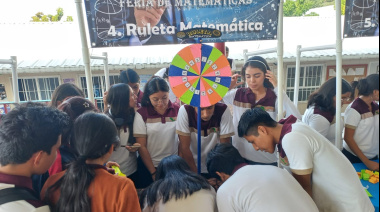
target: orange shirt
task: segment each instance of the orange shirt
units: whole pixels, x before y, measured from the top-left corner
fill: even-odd
[[[89,197],[91,200],[91,211],[96,212],[141,212],[139,201],[135,187],[132,181],[125,177],[121,177],[110,174],[108,171],[102,168],[97,168],[99,169],[95,169],[95,177],[91,183],[88,192]],[[47,189],[55,183],[63,176],[65,172],[61,172],[57,174],[50,177],[49,178],[42,189],[41,196],[43,200],[43,198]],[[57,203],[60,195],[60,191],[58,188],[49,198],[54,204]]]

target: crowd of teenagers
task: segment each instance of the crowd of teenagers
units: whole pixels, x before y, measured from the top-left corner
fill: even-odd
[[[113,85],[104,95],[105,110],[102,114],[93,103],[86,99],[83,91],[73,84],[62,84],[53,93],[51,102],[48,106],[31,102],[19,105],[1,118],[0,129],[0,211],[32,211],[83,212],[87,211],[114,212],[251,212],[255,211],[284,212],[306,211],[311,212],[373,212],[374,208],[359,179],[352,163],[363,163],[371,170],[379,170],[378,156],[379,152],[379,104],[379,74],[374,74],[360,80],[353,86],[342,79],[342,99],[336,99],[336,78],[329,79],[316,91],[310,95],[306,111],[303,117],[283,90],[278,88],[276,78],[263,58],[251,57],[241,71],[244,82],[238,83],[239,74],[233,76],[230,90],[220,103],[199,110],[192,106],[180,104],[173,94],[167,81],[168,69],[161,70],[158,76],[152,76],[141,92],[139,75],[131,69],[120,72],[120,84]],[[285,119],[276,122],[279,92],[283,92],[283,107]],[[198,156],[197,113],[201,113],[201,152]],[[335,113],[337,100],[348,105],[343,117]],[[342,134],[335,135],[335,118],[342,118]],[[344,138],[343,150],[336,148],[334,144],[337,136]],[[196,164],[201,156],[201,168]],[[125,175],[115,172],[115,168]]]

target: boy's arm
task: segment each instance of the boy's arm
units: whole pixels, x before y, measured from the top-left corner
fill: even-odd
[[[191,140],[191,136],[187,136],[179,134],[180,146],[181,157],[184,158],[184,159],[190,167],[190,168],[193,172],[197,172],[197,168],[194,160],[193,155],[190,149]]]
[[[295,178],[308,194],[312,197],[312,185],[311,174],[301,175],[297,175],[299,174],[292,173],[293,177]]]

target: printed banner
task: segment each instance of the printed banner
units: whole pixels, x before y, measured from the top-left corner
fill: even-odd
[[[346,5],[346,11],[344,29],[344,37],[362,37],[375,36],[379,36],[379,0],[347,0]]]
[[[84,0],[85,4],[89,31],[92,47],[134,46],[147,45],[177,44],[184,43],[194,43],[197,41],[188,37],[177,38],[177,32],[201,28],[217,29],[222,33],[221,37],[204,38],[202,42],[207,43],[234,41],[263,40],[271,40],[276,39],[277,34],[278,14],[279,4],[280,0]]]

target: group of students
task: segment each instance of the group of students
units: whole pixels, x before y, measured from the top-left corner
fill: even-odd
[[[375,211],[350,162],[363,162],[369,169],[378,170],[380,165],[372,160],[377,159],[379,152],[379,106],[373,101],[379,101],[379,75],[371,75],[359,81],[357,98],[347,107],[342,128],[345,143],[343,153],[331,144],[335,139],[335,116],[336,88],[335,78],[329,80],[310,96],[307,109],[303,117],[284,92],[283,104],[287,119],[275,122],[278,109],[278,93],[283,91],[277,87],[277,82],[266,61],[260,57],[251,57],[241,71],[248,88],[234,89],[242,84],[237,82],[238,75],[233,76],[230,90],[221,103],[199,110],[189,105],[181,106],[170,100],[170,87],[165,79],[156,76],[147,82],[143,93],[139,88],[140,79],[137,73],[130,69],[120,72],[121,83],[113,85],[104,96],[105,108],[104,114],[99,113],[93,103],[84,98],[83,92],[73,84],[64,84],[58,87],[52,96],[52,101],[49,107],[33,103],[18,106],[0,120],[0,211],[49,211],[49,207],[43,205],[43,201],[49,205],[52,211],[96,211],[167,212],[220,211],[224,212],[275,211]],[[201,175],[197,174],[198,145],[197,138],[197,113],[201,113]],[[343,79],[342,102],[347,104],[351,101],[348,97],[354,92],[351,86]],[[127,177],[114,176],[112,166],[117,166]],[[276,167],[278,159],[277,150],[282,164],[288,171]],[[30,194],[28,198],[20,194],[20,190]],[[41,201],[34,194],[40,192]],[[2,198],[6,193],[9,198]]]

